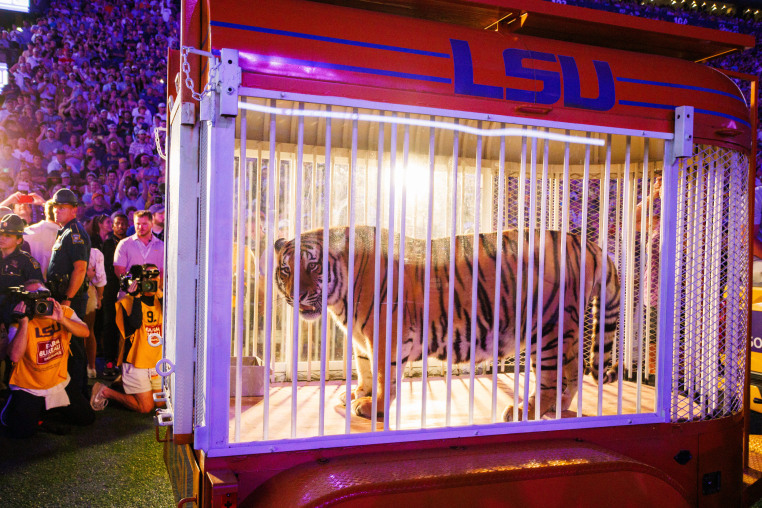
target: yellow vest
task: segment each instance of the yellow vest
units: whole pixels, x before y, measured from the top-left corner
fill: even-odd
[[[62,325],[47,317],[38,317],[29,320],[27,328],[27,347],[22,357],[16,365],[11,375],[10,384],[28,389],[43,390],[51,388],[66,380],[71,333],[65,330]],[[62,306],[65,317],[69,318],[75,313],[70,307]]]
[[[125,361],[140,369],[155,368],[158,361],[162,359],[163,345],[163,320],[162,309],[159,299],[161,293],[157,292],[152,306],[139,301],[142,307],[142,313],[143,317],[142,326],[137,329],[131,337],[125,337],[124,320],[131,312],[135,299],[129,294],[116,302],[116,322],[121,335],[119,359],[123,358],[123,352],[125,348],[125,341],[129,339],[132,345]]]

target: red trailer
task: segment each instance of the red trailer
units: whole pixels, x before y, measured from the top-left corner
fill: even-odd
[[[696,62],[753,46],[753,37],[530,0],[364,2],[279,0],[255,4],[225,1],[183,3],[181,50],[170,54],[171,110],[167,144],[168,168],[165,372],[167,408],[157,415],[158,428],[167,427],[165,452],[178,497],[202,506],[594,506],[615,503],[637,506],[732,506],[755,500],[758,472],[745,466],[749,323],[751,204],[756,132],[756,80],[751,78],[751,104],[728,75]]]

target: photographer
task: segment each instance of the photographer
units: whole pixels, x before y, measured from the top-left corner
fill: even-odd
[[[53,300],[40,280],[29,280],[24,283],[25,294],[14,309],[18,321],[9,329],[10,342],[9,357],[15,364],[10,378],[11,394],[0,416],[0,422],[9,429],[10,435],[17,438],[31,437],[39,428],[59,432],[63,430],[51,426],[50,417],[59,417],[65,424],[88,425],[93,423],[95,416],[79,390],[71,385],[67,369],[67,360],[72,335],[85,335],[88,329],[72,309]]]
[[[155,264],[133,265],[128,274],[122,277],[122,287],[128,294],[117,301],[116,306],[117,311],[116,322],[121,334],[119,360],[122,371],[122,380],[124,394],[97,382],[93,386],[90,404],[94,410],[99,411],[104,409],[109,399],[114,400],[132,410],[143,413],[149,412],[155,407],[152,394],[161,390],[161,380],[156,371],[155,366],[162,357],[163,341],[162,292],[158,289],[160,276],[158,268]]]

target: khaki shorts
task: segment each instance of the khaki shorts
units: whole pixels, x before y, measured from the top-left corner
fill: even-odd
[[[121,365],[122,373],[122,383],[126,394],[132,394],[156,391],[161,391],[162,385],[161,379],[154,368],[145,369],[137,368],[133,365],[129,363],[124,363]]]

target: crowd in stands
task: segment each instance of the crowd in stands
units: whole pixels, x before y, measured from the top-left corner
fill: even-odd
[[[0,36],[0,48],[11,43],[21,52],[17,61],[9,66],[9,82],[2,91],[3,104],[0,114],[0,197],[30,224],[43,218],[41,204],[62,187],[73,189],[86,206],[80,207],[80,218],[88,220],[97,215],[140,210],[163,202],[165,163],[157,152],[155,137],[163,138],[166,125],[166,55],[168,47],[178,47],[178,11],[158,1],[118,0],[110,4],[77,0],[54,0],[45,14],[34,23],[25,22]]]
[[[721,9],[719,3],[688,0],[680,0],[673,2],[646,0],[549,0],[555,3],[567,4],[611,12],[688,25],[754,35],[756,39],[756,46],[750,50],[717,57],[707,62],[711,67],[762,77],[762,13],[751,9],[734,9],[731,4],[726,4],[726,9]],[[758,130],[757,139],[757,177],[762,179],[762,139]],[[734,79],[746,98],[750,101],[750,85],[748,81]],[[758,89],[758,118],[762,118],[762,90]]]

